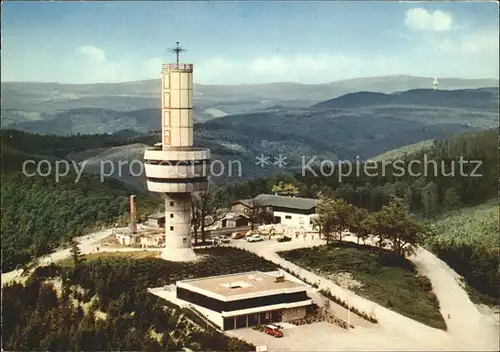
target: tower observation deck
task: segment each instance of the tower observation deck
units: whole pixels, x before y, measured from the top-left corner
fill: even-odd
[[[165,248],[160,255],[164,259],[174,261],[187,261],[197,259],[192,249],[191,232],[191,193],[206,190],[208,186],[207,172],[210,161],[210,149],[193,148],[193,64],[178,63],[178,54],[181,50],[178,45],[176,49],[177,59],[177,64],[164,64],[162,68],[161,91],[161,100],[162,142],[160,146],[146,150],[144,155],[145,163],[145,171],[148,189],[153,192],[163,193],[165,202]]]

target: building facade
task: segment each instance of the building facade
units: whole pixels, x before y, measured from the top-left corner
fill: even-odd
[[[307,232],[316,231],[312,220],[315,217],[317,201],[316,199],[261,194],[252,199],[246,199],[237,201],[232,203],[231,210],[235,212],[248,215],[254,213],[253,208],[258,207],[265,209],[272,214],[272,223],[281,224],[285,226],[303,230]]]
[[[308,297],[307,292],[308,286],[287,280],[282,276],[275,276],[265,273],[256,271],[245,273],[220,276],[198,279],[177,281],[176,294],[177,299],[192,305],[201,312],[206,311],[209,319],[223,330],[228,330],[301,319],[305,317],[307,309],[312,305],[312,299]]]
[[[116,240],[122,245],[126,246],[130,246],[138,244],[140,241],[140,237],[138,234],[128,233],[116,233],[115,236]]]

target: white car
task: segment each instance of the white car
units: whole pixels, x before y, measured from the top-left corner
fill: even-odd
[[[248,241],[246,242],[257,242],[262,241],[265,239],[260,235],[250,235],[252,236],[248,236],[246,240]]]
[[[227,238],[229,237],[223,235],[219,235],[219,236],[214,237],[215,240],[220,243],[230,243],[230,238]]]

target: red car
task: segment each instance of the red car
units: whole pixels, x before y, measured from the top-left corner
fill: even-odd
[[[267,334],[276,338],[280,338],[283,337],[283,332],[277,327],[273,325],[267,325],[265,328],[264,332]]]

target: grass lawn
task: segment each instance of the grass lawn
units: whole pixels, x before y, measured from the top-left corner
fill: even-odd
[[[380,256],[376,248],[352,243],[343,243],[339,246],[326,245],[283,252],[278,253],[285,259],[325,277],[330,277],[335,274],[349,272],[353,278],[363,286],[351,289],[361,296],[388,308],[398,313],[430,326],[446,330],[446,324],[440,313],[438,300],[432,291],[432,287],[429,280],[425,277],[419,276],[410,261],[400,258],[395,258],[388,252],[383,252]]]
[[[160,251],[117,251],[115,252],[101,252],[88,254],[83,256],[85,261],[91,261],[99,259],[104,259],[124,257],[134,259],[155,258],[159,257]],[[63,266],[68,266],[73,265],[73,258],[66,258],[57,262],[58,265]]]

